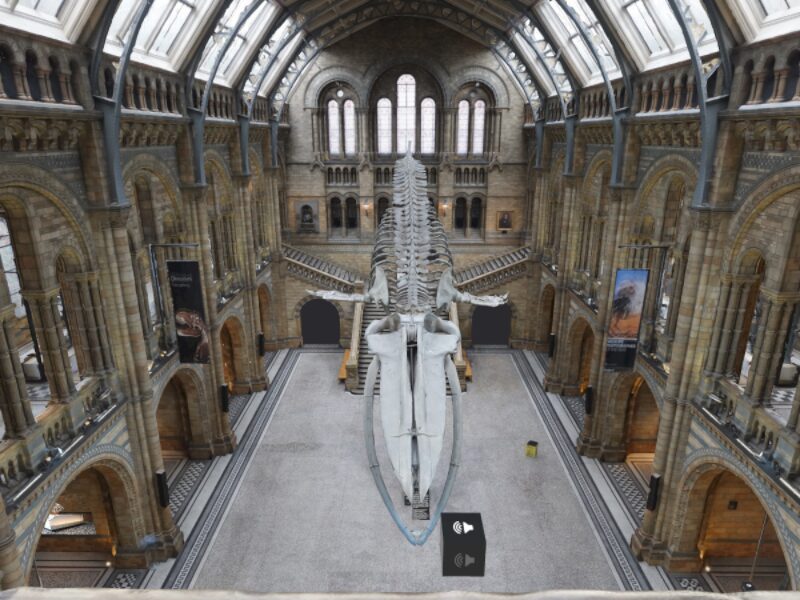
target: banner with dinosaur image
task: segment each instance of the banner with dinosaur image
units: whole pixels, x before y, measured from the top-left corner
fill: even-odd
[[[205,320],[205,315],[199,265],[197,261],[176,261],[167,261],[168,275],[172,297],[180,361],[182,363],[209,363],[210,347],[209,330]]]
[[[649,269],[619,269],[616,274],[614,292],[605,358],[605,369],[620,370],[632,369],[635,361],[638,343],[642,313],[649,275]]]

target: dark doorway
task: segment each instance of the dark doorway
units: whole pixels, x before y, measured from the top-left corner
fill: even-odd
[[[339,315],[335,306],[326,300],[314,299],[302,306],[300,315],[303,344],[339,344]]]
[[[510,306],[506,305],[495,307],[489,307],[479,306],[475,308],[472,320],[472,339],[473,345],[497,345],[508,346],[511,333],[511,311]]]

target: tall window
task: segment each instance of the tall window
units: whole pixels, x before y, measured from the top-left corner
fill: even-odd
[[[387,98],[381,98],[377,104],[378,154],[392,154],[392,102]]]
[[[421,154],[433,154],[435,151],[435,134],[436,102],[431,98],[425,98],[421,104]]]
[[[472,141],[472,155],[481,155],[484,151],[485,107],[487,106],[483,100],[477,100],[474,105]]]
[[[341,152],[341,125],[339,115],[339,106],[337,101],[332,99],[328,103],[328,130],[329,152],[330,156],[338,156]]]
[[[416,82],[413,76],[407,74],[399,77],[397,84],[398,105],[397,112],[397,150],[398,154],[404,154],[409,148],[412,153],[416,151],[416,101],[415,97],[416,91]]]
[[[458,106],[457,146],[457,154],[461,155],[465,155],[468,153],[469,129],[469,119],[470,105],[467,100],[462,100]]]
[[[475,156],[482,156],[485,150],[486,106],[486,101],[482,99],[475,100],[472,104],[466,99],[459,102],[457,117],[456,151],[459,156],[465,156],[469,154]]]
[[[344,136],[345,156],[354,156],[356,153],[356,137],[355,114],[355,105],[353,101],[348,99],[344,104]]]

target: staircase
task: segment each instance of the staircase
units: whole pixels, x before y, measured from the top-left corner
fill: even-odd
[[[334,263],[291,246],[284,244],[282,248],[282,253],[288,264],[288,272],[293,275],[317,285],[322,288],[327,288],[349,293],[353,291],[357,283],[365,280],[362,275]]]
[[[358,384],[348,388],[351,393],[360,395],[364,393],[364,386],[369,366],[374,356],[369,352],[367,341],[364,333],[371,322],[385,317],[388,313],[382,308],[376,307],[374,303],[368,303],[364,305],[359,338],[358,365]],[[446,320],[450,320],[446,312],[436,312],[438,316]],[[376,393],[379,388],[380,380],[380,371],[376,380]],[[449,383],[447,385],[447,394],[451,394]]]
[[[467,266],[454,272],[454,280],[458,288],[462,291],[472,293],[480,292],[497,286],[524,275],[527,271],[527,264],[532,252],[531,247],[521,247],[510,252],[490,258],[482,262]]]

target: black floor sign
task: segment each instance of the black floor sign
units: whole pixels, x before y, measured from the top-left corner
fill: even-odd
[[[484,576],[486,548],[486,541],[480,513],[442,513],[441,518],[442,544],[443,576]]]

